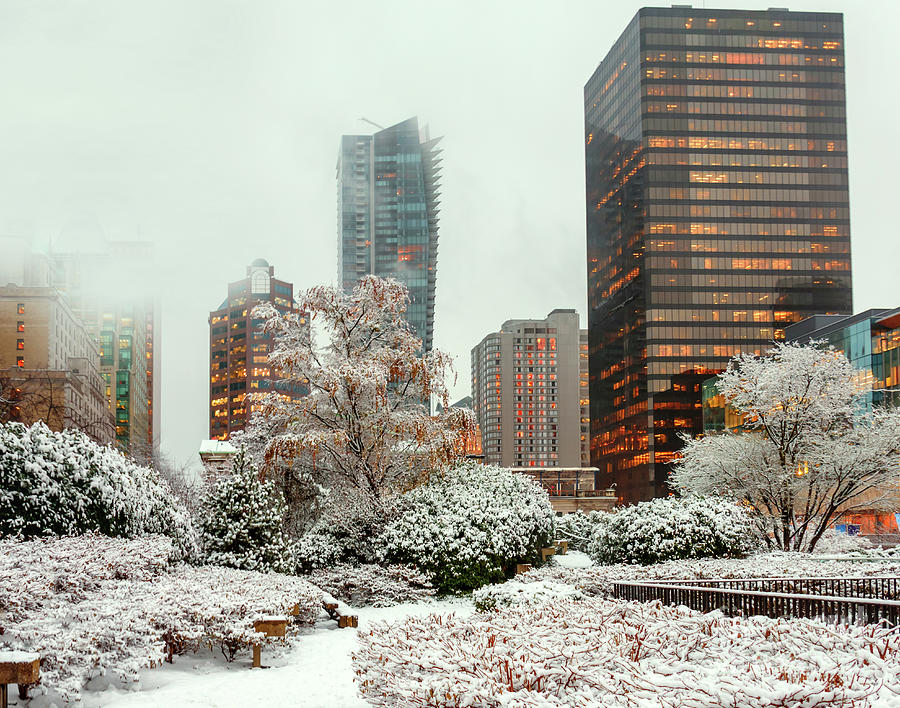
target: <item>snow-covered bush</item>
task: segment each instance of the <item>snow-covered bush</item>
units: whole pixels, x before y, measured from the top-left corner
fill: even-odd
[[[295,564],[298,572],[309,572],[315,569],[326,568],[342,563],[354,565],[375,563],[377,559],[375,540],[395,513],[392,503],[388,500],[377,502],[358,494],[349,493],[329,499],[321,516],[309,531],[298,539],[295,550]]]
[[[433,477],[429,483],[408,492],[400,497],[399,513],[377,540],[381,558],[388,562],[413,565],[430,577],[433,584],[442,592],[463,591],[502,579],[506,570],[518,563],[536,559],[540,548],[551,543],[554,531],[554,515],[546,492],[530,477],[497,467],[468,463]]]
[[[307,579],[317,587],[328,593],[337,599],[357,607],[364,606],[386,607],[402,603],[423,602],[435,596],[435,590],[426,577],[410,566],[394,565],[384,567],[374,564],[356,565],[340,564],[332,567],[319,569],[310,573]]]
[[[154,470],[139,465],[112,448],[99,445],[79,431],[52,432],[42,421],[28,427],[16,422],[0,425],[0,538],[10,536],[30,537],[98,532],[110,536],[133,537],[146,534],[164,534],[174,539],[176,549],[182,556],[192,556],[196,551],[195,535],[187,512]]]
[[[834,529],[828,529],[823,533],[815,547],[814,553],[824,555],[849,554],[855,554],[872,548],[872,543],[864,537],[858,535],[852,536],[846,533],[839,532]]]
[[[480,611],[497,610],[524,604],[529,605],[539,605],[577,600],[585,597],[583,591],[570,584],[549,581],[524,582],[514,579],[502,584],[486,586],[475,590],[472,595],[476,609]]]
[[[290,545],[282,530],[284,507],[280,494],[271,482],[262,482],[255,466],[250,462],[243,448],[235,456],[230,474],[221,476],[212,483],[204,497],[198,522],[203,557],[207,563],[246,570],[288,572],[294,568]]]
[[[556,538],[568,540],[569,550],[585,551],[590,543],[597,525],[601,523],[608,512],[594,510],[587,512],[579,510],[556,518]]]
[[[894,705],[900,688],[900,633],[878,625],[833,627],[811,620],[777,620],[761,617],[741,619],[659,604],[590,599],[542,606],[523,605],[490,614],[410,617],[395,623],[373,623],[368,632],[359,634],[360,649],[352,655],[361,693],[371,705],[403,708],[415,706],[476,706],[528,708],[602,706],[613,708],[661,706],[685,708],[857,707]]]
[[[300,623],[312,624],[321,610],[321,592],[303,580],[290,576],[260,573],[210,566],[171,565],[172,540],[158,536],[127,540],[96,536],[28,540],[0,540],[0,607],[3,611],[0,650],[7,648],[41,653],[41,691],[57,694],[65,702],[78,702],[85,682],[106,674],[127,683],[139,681],[139,670],[160,664],[168,655],[197,649],[201,646],[220,647],[227,657],[260,637],[253,629],[253,621],[263,616],[294,614]]]
[[[681,558],[744,556],[758,546],[758,540],[753,523],[747,511],[733,502],[717,498],[688,497],[657,499],[618,509],[600,518],[586,552],[598,563],[611,563],[626,562],[646,564]]]

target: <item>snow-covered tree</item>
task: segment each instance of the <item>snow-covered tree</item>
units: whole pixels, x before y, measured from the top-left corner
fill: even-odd
[[[779,344],[766,356],[743,354],[733,360],[716,385],[727,403],[744,417],[743,430],[706,435],[697,439],[686,439],[681,459],[677,462],[670,482],[683,493],[719,494],[745,502],[752,508],[767,537],[782,550],[812,550],[824,532],[840,515],[862,508],[885,508],[895,505],[900,474],[900,410],[880,410],[868,415],[854,415],[859,392],[859,373],[841,352],[813,343],[809,345]]]
[[[233,460],[231,473],[218,478],[212,484],[203,500],[199,522],[202,550],[206,563],[245,570],[287,572],[292,570],[292,556],[290,546],[282,531],[283,501],[272,484],[261,481],[256,468],[247,458],[245,451],[242,447]]]
[[[259,398],[260,414],[278,429],[265,448],[265,462],[302,457],[332,485],[346,485],[376,499],[419,483],[433,468],[450,463],[462,454],[464,437],[475,428],[472,413],[449,406],[447,378],[451,370],[451,356],[439,351],[422,352],[422,344],[403,317],[410,301],[407,288],[396,280],[365,276],[349,294],[336,287],[313,287],[298,297],[298,313],[282,314],[269,304],[258,305],[253,316],[264,319],[264,329],[275,341],[268,363],[290,382],[307,387],[309,394],[293,401],[274,392]],[[432,396],[440,400],[444,410],[431,417],[426,407]]]

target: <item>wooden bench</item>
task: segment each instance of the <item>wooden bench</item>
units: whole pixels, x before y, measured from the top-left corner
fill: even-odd
[[[546,562],[549,557],[555,555],[557,548],[555,546],[553,547],[542,548],[540,552],[541,554],[541,561]]]
[[[20,699],[24,701],[27,697],[28,686],[39,681],[40,656],[36,653],[17,651],[0,651],[0,708],[8,708],[8,685],[13,683],[17,684]]]
[[[322,603],[323,607],[331,619],[336,620],[339,628],[358,627],[358,616],[348,614],[333,597],[326,596]]]
[[[569,544],[568,540],[563,539],[555,540],[556,547],[560,555],[566,555],[568,551],[568,544]]]
[[[532,569],[532,564],[516,564],[516,575],[522,574],[527,572]]]
[[[281,617],[269,617],[254,621],[254,630],[269,637],[285,638],[288,619]],[[253,668],[261,668],[261,645],[255,642],[252,647],[253,651]]]

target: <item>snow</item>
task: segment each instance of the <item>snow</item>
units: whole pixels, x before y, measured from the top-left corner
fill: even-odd
[[[454,599],[425,603],[398,605],[386,608],[354,608],[353,613],[359,615],[359,628],[338,629],[336,623],[323,615],[313,628],[303,630],[294,647],[278,655],[272,645],[263,646],[262,663],[270,669],[250,670],[250,656],[243,656],[231,664],[225,664],[219,656],[208,653],[175,657],[174,664],[141,672],[142,691],[130,691],[114,686],[98,692],[84,692],[84,708],[137,708],[165,706],[196,706],[230,708],[234,706],[274,706],[364,708],[369,706],[357,693],[351,655],[358,647],[357,637],[369,631],[374,622],[396,622],[407,618],[435,613],[468,616],[474,611],[471,602]],[[28,708],[43,708],[35,702]]]
[[[585,552],[569,550],[566,555],[558,554],[553,557],[553,562],[560,567],[574,569],[591,567],[595,564]]]
[[[237,449],[229,441],[213,440],[204,440],[200,442],[199,453],[202,454],[230,454],[237,453]]]
[[[28,663],[39,660],[40,656],[38,653],[32,652],[5,650],[0,650],[0,663]]]

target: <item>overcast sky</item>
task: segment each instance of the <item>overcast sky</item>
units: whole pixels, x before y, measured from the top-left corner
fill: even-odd
[[[556,307],[577,307],[584,323],[586,288],[582,87],[641,2],[400,2],[124,1],[0,0],[0,235],[23,236],[69,248],[89,247],[101,239],[148,239],[159,245],[158,286],[162,299],[162,445],[178,463],[191,461],[208,430],[208,313],[225,298],[227,282],[243,278],[247,263],[261,256],[298,289],[336,281],[336,160],[340,135],[372,132],[361,116],[386,126],[416,115],[443,139],[443,177],[435,345],[455,355],[458,374],[455,398],[469,394],[469,349],[508,318],[542,317]],[[891,138],[900,107],[893,67],[900,3],[871,1],[793,1],[788,9],[845,12],[855,310],[900,304],[900,245],[895,226],[900,141]],[[707,7],[766,9],[768,2],[708,2]]]

